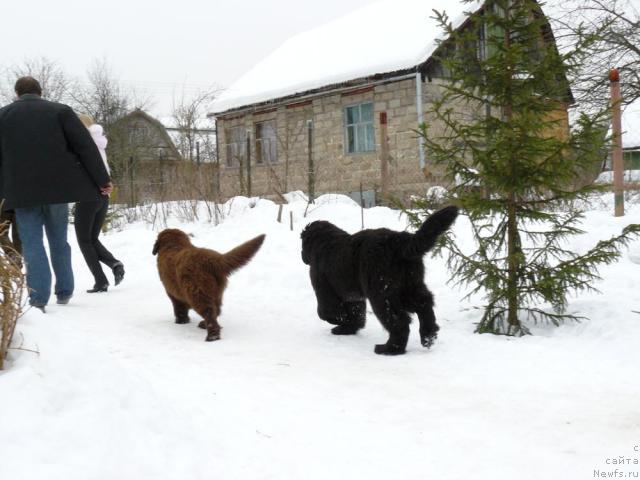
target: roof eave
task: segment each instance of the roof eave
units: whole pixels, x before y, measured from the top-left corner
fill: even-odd
[[[299,101],[301,97],[313,97],[320,96],[332,91],[356,88],[387,80],[391,82],[407,75],[418,71],[420,66],[414,66],[407,68],[383,73],[379,73],[342,82],[334,83],[284,96],[272,98],[268,100],[247,104],[216,112],[207,113],[207,118],[229,116],[252,110],[260,110],[282,104],[292,103]]]

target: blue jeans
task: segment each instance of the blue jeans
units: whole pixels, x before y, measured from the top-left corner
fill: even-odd
[[[74,280],[71,259],[71,248],[67,241],[69,207],[66,203],[14,209],[23,246],[23,257],[26,265],[30,304],[39,306],[47,304],[51,294],[51,270],[49,266],[49,260],[43,244],[43,227],[46,232],[51,258],[51,262],[55,275],[56,281],[54,290],[57,297],[68,297],[72,295],[74,288]]]

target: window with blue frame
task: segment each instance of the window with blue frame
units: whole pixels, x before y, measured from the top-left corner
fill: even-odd
[[[374,151],[375,148],[373,103],[369,102],[351,106],[345,107],[345,141],[347,153],[358,153]]]

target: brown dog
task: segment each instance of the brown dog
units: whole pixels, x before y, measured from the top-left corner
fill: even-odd
[[[248,263],[262,245],[265,235],[261,235],[238,246],[223,255],[211,249],[194,247],[185,233],[177,229],[165,229],[157,237],[152,253],[158,256],[157,262],[160,278],[173,305],[176,323],[182,324],[190,321],[188,314],[189,309],[193,309],[205,319],[198,326],[207,329],[206,342],[220,339],[220,326],[217,320],[221,312],[222,298],[230,274]]]

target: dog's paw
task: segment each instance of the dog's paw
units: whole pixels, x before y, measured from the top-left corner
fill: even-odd
[[[385,344],[379,344],[375,346],[374,351],[376,354],[385,355],[400,355],[405,353],[407,351],[403,348],[398,347],[400,346],[396,346]]]
[[[432,334],[427,336],[422,336],[421,341],[423,347],[428,348],[432,347],[434,343],[437,338],[437,333]]]
[[[360,328],[352,325],[340,325],[331,329],[331,333],[335,335],[352,335],[357,333]]]
[[[203,320],[199,322],[198,327],[202,329],[206,329],[206,322]]]
[[[206,337],[205,341],[209,342],[219,340],[221,337],[219,332],[215,333],[216,332],[209,332]]]
[[[190,322],[190,318],[188,317],[177,317],[179,318],[175,318],[175,323],[178,324],[186,324]]]

